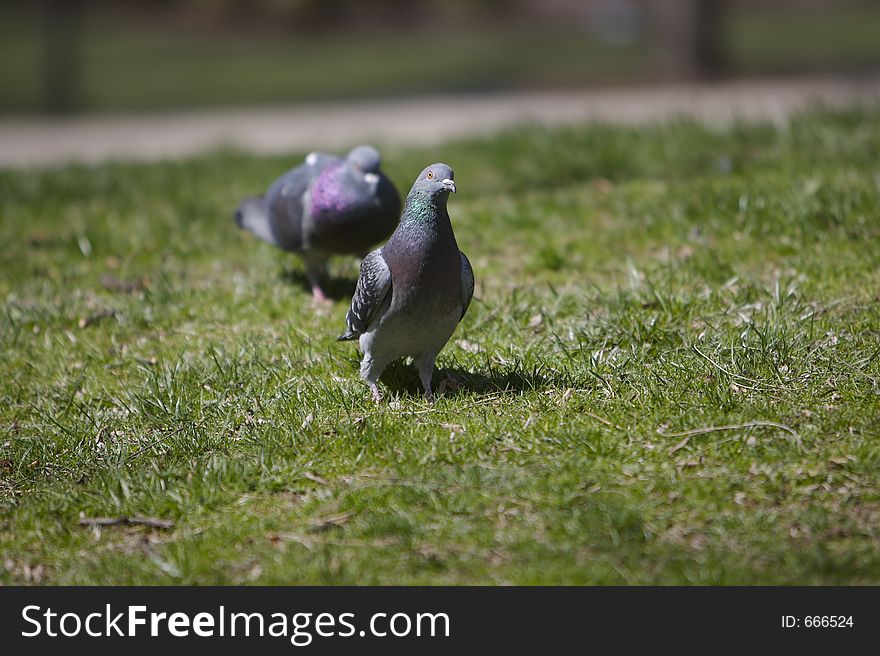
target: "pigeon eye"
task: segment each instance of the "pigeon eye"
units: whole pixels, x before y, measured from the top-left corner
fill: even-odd
[[[426,175],[427,180],[431,180],[435,177],[434,176],[433,172],[429,170]]]

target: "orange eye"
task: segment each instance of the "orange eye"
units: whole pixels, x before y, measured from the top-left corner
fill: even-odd
[[[434,178],[434,176],[433,172],[429,170],[426,175],[426,177],[429,181],[430,180]]]

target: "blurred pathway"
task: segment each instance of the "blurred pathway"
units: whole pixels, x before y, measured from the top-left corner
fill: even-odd
[[[712,123],[725,123],[735,118],[782,121],[792,112],[815,106],[839,106],[860,102],[880,102],[880,78],[800,78],[785,80],[758,80],[603,89],[559,93],[527,92],[296,105],[287,107],[208,110],[154,114],[96,115],[65,119],[23,118],[0,119],[0,166],[19,166],[102,161],[108,159],[156,159],[185,157],[207,149],[225,146],[258,153],[275,153],[316,148],[340,149],[359,142],[369,141],[384,145],[432,144],[459,137],[488,134],[521,123],[556,125],[595,120],[619,123],[644,123],[683,115]]]

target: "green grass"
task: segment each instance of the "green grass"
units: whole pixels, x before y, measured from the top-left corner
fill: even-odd
[[[826,70],[841,68],[876,70],[880,53],[880,7],[860,4],[833,2],[798,8],[774,7],[731,7],[729,22],[724,30],[724,46],[731,61],[744,72],[791,72],[805,69]]]
[[[432,407],[423,402],[413,370],[396,366],[385,379],[387,403],[376,407],[358,376],[354,345],[336,343],[348,299],[316,312],[302,283],[299,263],[235,230],[229,213],[239,198],[260,189],[302,156],[261,158],[223,152],[179,163],[125,164],[0,173],[0,496],[0,581],[7,583],[572,583],[880,583],[880,298],[880,108],[797,116],[787,126],[741,125],[715,130],[684,122],[640,129],[587,126],[556,131],[532,129],[430,149],[386,150],[387,170],[402,188],[430,160],[453,164],[460,190],[449,205],[460,243],[479,277],[475,302],[439,361],[435,382],[454,381]],[[173,520],[173,528],[79,526],[80,513],[88,517],[146,516]],[[334,262],[334,275],[351,283],[358,263],[347,258]]]
[[[577,88],[596,83],[648,81],[657,74],[648,26],[631,45],[606,44],[586,29],[586,22],[567,25],[522,27],[476,24],[464,17],[457,23],[391,31],[296,35],[254,32],[242,26],[213,29],[142,16],[127,16],[107,7],[95,7],[83,17],[77,59],[77,109],[84,112],[147,111],[194,107],[252,105],[428,93],[465,92],[518,88]],[[730,1],[721,37],[730,75],[876,69],[880,63],[880,8],[843,2],[797,9],[740,6]],[[39,112],[44,109],[43,37],[39,12],[33,8],[0,8],[0,114]]]
[[[428,30],[384,34],[362,33],[315,36],[284,36],[204,32],[188,33],[181,28],[139,25],[95,14],[83,23],[79,56],[78,110],[87,111],[137,111],[225,105],[242,105],[355,98],[371,98],[411,94],[481,91],[522,87],[575,86],[585,82],[614,78],[634,79],[643,64],[644,49],[638,45],[619,47],[603,44],[578,29],[537,30],[511,29],[482,30],[464,25],[440,31]],[[0,88],[15,90],[0,94],[0,113],[39,111],[44,100],[41,35],[34,30],[36,17],[0,14]]]

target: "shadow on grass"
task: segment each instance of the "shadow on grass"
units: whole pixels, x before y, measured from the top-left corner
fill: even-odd
[[[468,371],[455,367],[435,369],[432,384],[435,394],[450,397],[499,393],[518,394],[552,388],[564,389],[572,386],[571,380],[557,372],[543,372],[537,369],[529,370],[517,368],[480,372]],[[403,360],[398,360],[387,367],[380,380],[387,390],[396,394],[411,396],[421,396],[423,391],[415,368]]]
[[[322,286],[326,296],[335,301],[350,300],[354,292],[356,285],[356,280],[349,278],[340,278],[331,276],[326,279]],[[307,294],[311,295],[311,287],[304,273],[297,269],[283,269],[279,277],[286,283],[302,288]]]

